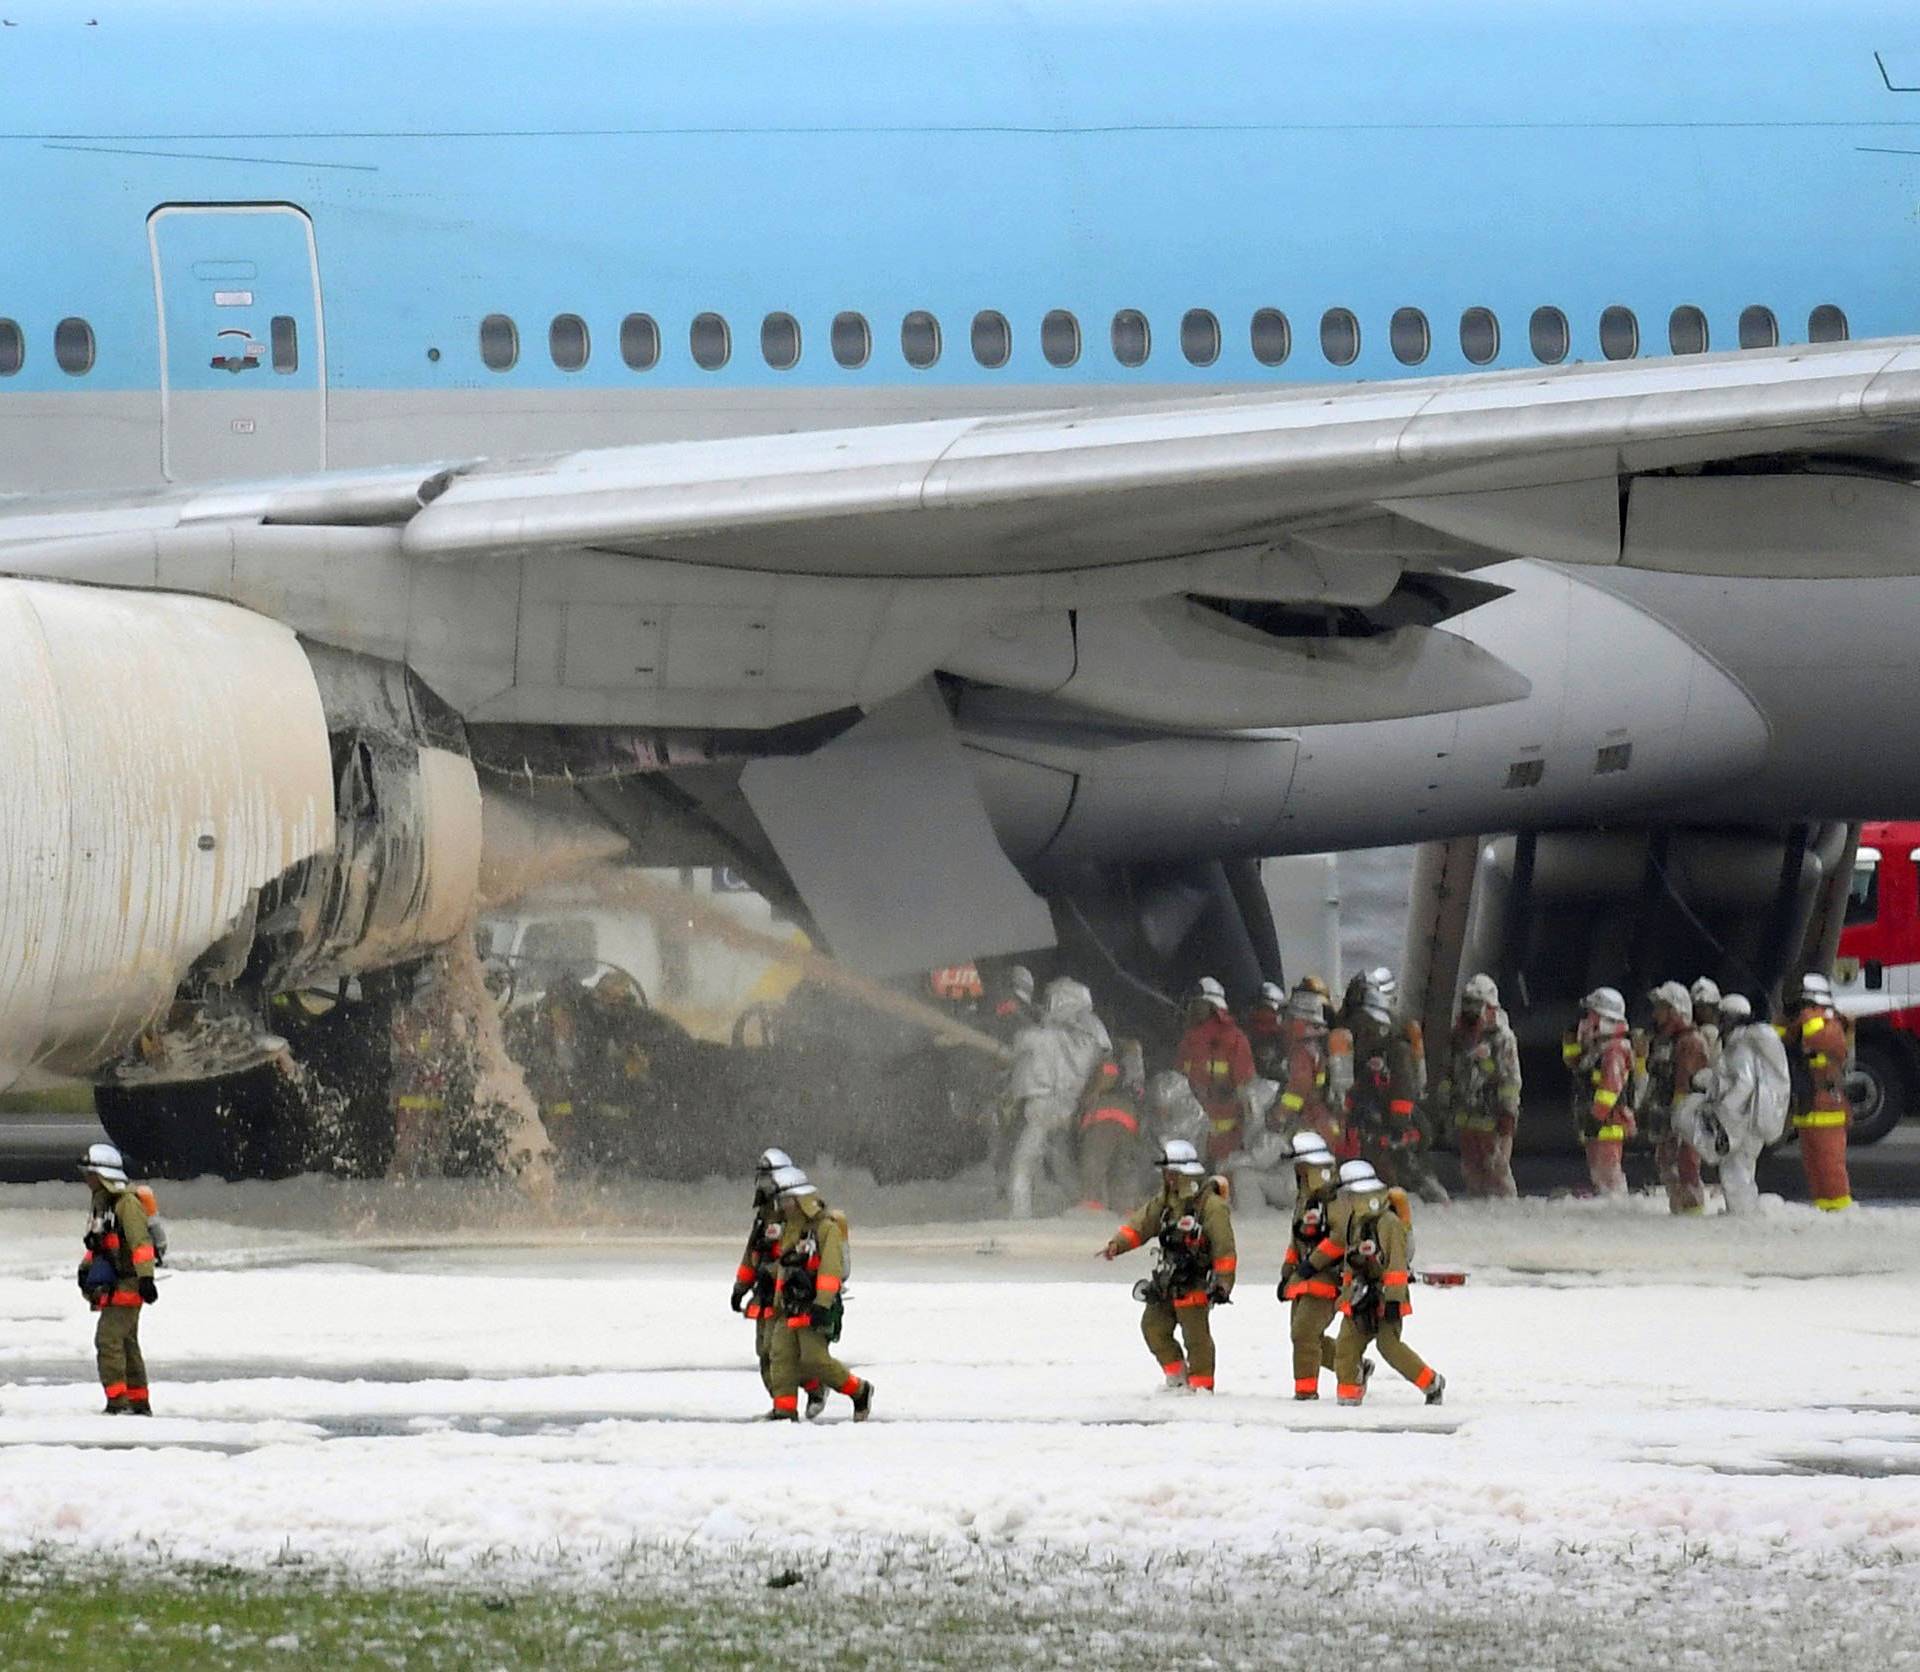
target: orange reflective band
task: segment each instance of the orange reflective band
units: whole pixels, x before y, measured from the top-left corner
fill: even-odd
[[[771,1309],[762,1307],[756,1302],[749,1300],[744,1307],[743,1316],[750,1320],[756,1321],[763,1317],[771,1315]]]
[[[121,1239],[116,1232],[107,1232],[103,1239],[105,1249],[110,1252],[118,1250],[121,1245]]]
[[[117,1398],[127,1396],[127,1384],[123,1383],[105,1384],[102,1389],[108,1398]]]
[[[1161,1365],[1164,1374],[1168,1376],[1184,1375],[1186,1367],[1183,1361],[1176,1361]]]
[[[798,1410],[799,1400],[797,1393],[790,1395],[775,1395],[773,1402],[773,1409],[778,1412],[794,1412]]]
[[[1338,1396],[1344,1399],[1349,1398],[1357,1400],[1364,1394],[1364,1384],[1357,1383],[1351,1384],[1341,1383],[1337,1385]]]
[[[1344,1258],[1346,1251],[1345,1247],[1329,1236],[1325,1238],[1317,1245],[1316,1252],[1321,1256],[1330,1260],[1335,1260]]]
[[[1299,1263],[1298,1249],[1290,1244],[1283,1259],[1283,1269],[1291,1269]]]
[[[1609,1125],[1598,1128],[1594,1142],[1623,1142],[1626,1136],[1625,1127],[1621,1125]]]
[[[1384,1273],[1381,1280],[1383,1284],[1388,1286],[1397,1285],[1405,1286],[1409,1281],[1409,1273],[1404,1270],[1391,1270]]]
[[[1189,1385],[1192,1387],[1212,1391],[1215,1385],[1215,1378],[1210,1375],[1189,1375]]]
[[[133,1249],[130,1258],[136,1264],[143,1261],[152,1261],[155,1257],[155,1250],[153,1244],[147,1243]]]
[[[126,1389],[126,1396],[131,1400],[146,1400],[149,1396],[149,1390],[145,1387],[136,1387],[129,1385]]]
[[[840,1291],[843,1281],[841,1277],[831,1274],[823,1274],[818,1280],[818,1292],[823,1295],[831,1295],[836,1294]]]
[[[1845,1126],[1849,1117],[1845,1110],[1813,1110],[1794,1116],[1794,1125],[1799,1128],[1825,1128]]]
[[[743,1263],[736,1270],[736,1280],[742,1282],[751,1282],[756,1274],[755,1268],[749,1264]]]
[[[1109,1107],[1103,1107],[1094,1110],[1084,1118],[1083,1127],[1087,1127],[1104,1122],[1117,1124],[1130,1133],[1137,1133],[1139,1129],[1138,1119],[1127,1110]]]
[[[1285,1298],[1291,1300],[1308,1297],[1326,1300],[1337,1300],[1338,1288],[1331,1280],[1319,1279],[1301,1279],[1287,1286]]]
[[[1213,1270],[1217,1272],[1234,1272],[1237,1268],[1237,1255],[1228,1255],[1214,1259]]]
[[[118,1307],[127,1307],[136,1308],[142,1305],[142,1299],[138,1292],[115,1291],[107,1304]]]
[[[1316,1393],[1318,1388],[1318,1377],[1296,1378],[1294,1384],[1296,1394],[1311,1393]]]
[[[1117,1239],[1122,1240],[1128,1248],[1138,1248],[1143,1240],[1141,1234],[1129,1225],[1122,1225],[1116,1233]]]
[[[1436,1378],[1436,1372],[1430,1367],[1425,1367],[1415,1379],[1414,1385],[1421,1391],[1425,1391],[1431,1387]]]
[[[839,1393],[851,1398],[857,1395],[862,1385],[861,1380],[857,1375],[849,1375],[848,1380],[838,1388]]]
[[[811,1320],[809,1315],[801,1315],[799,1316],[791,1316],[786,1319],[786,1326],[793,1331],[810,1327]]]
[[[1409,1116],[1414,1113],[1415,1105],[1413,1101],[1404,1099],[1397,1099],[1390,1102],[1389,1107],[1389,1113],[1398,1116]]]
[[[1208,1306],[1209,1296],[1202,1290],[1174,1298],[1171,1304],[1176,1309],[1192,1309]]]

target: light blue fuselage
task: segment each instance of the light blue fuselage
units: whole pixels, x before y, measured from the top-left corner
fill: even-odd
[[[1460,316],[1484,307],[1499,319],[1498,368],[1535,364],[1528,321],[1543,306],[1565,312],[1572,358],[1599,359],[1603,310],[1631,309],[1644,354],[1665,354],[1673,309],[1702,309],[1714,349],[1737,347],[1743,310],[1771,309],[1783,342],[1806,341],[1814,308],[1839,308],[1856,339],[1920,331],[1920,18],[1907,3],[1656,5],[1645,0],[1176,4],[370,6],[61,5],[21,0],[0,35],[0,318],[18,322],[25,361],[0,383],[0,489],[118,487],[163,480],[162,363],[149,218],[166,204],[291,204],[310,216],[324,318],[324,460],[330,467],[1123,397],[1126,393],[1467,372]],[[1011,322],[1011,359],[989,370],[970,352],[970,321],[985,309]],[[695,365],[688,327],[703,312],[729,322],[732,357],[719,371]],[[872,358],[855,370],[834,362],[829,323],[850,310],[870,323]],[[585,320],[592,352],[577,372],[555,367],[548,322],[565,313]],[[511,371],[482,365],[478,327],[490,313],[512,317],[521,348]],[[901,320],[918,309],[940,322],[938,363],[916,370],[902,357]],[[97,354],[84,376],[59,369],[53,335],[67,317],[89,322]],[[1293,349],[1277,367],[1255,358],[1249,322],[1260,308],[1286,314]],[[1139,368],[1118,364],[1109,329],[1119,309],[1147,316],[1152,351]],[[799,363],[776,371],[761,357],[761,321],[774,312],[799,322]],[[1043,358],[1040,321],[1052,309],[1074,314],[1083,344],[1071,367]],[[658,322],[659,363],[637,372],[622,360],[621,321],[637,313]],[[1395,358],[1389,320],[1404,307],[1426,315],[1432,349],[1418,366]],[[176,392],[233,388],[196,345],[166,368]],[[1222,347],[1210,366],[1182,354],[1181,319],[1192,309],[1217,317]],[[1350,309],[1361,347],[1346,367],[1322,353],[1321,320]]]

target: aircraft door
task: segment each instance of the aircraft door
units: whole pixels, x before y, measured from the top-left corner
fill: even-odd
[[[287,204],[170,205],[154,211],[148,222],[158,309],[164,473],[172,481],[200,481],[259,477],[317,471],[326,464],[326,387],[321,293],[312,223],[304,212]]]

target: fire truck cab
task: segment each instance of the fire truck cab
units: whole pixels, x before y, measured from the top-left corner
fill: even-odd
[[[1854,1115],[1849,1141],[1870,1144],[1892,1131],[1906,1114],[1920,1106],[1920,822],[1882,822],[1863,825],[1833,978],[1838,1006],[1852,1021],[1856,1036],[1856,1067],[1848,1087]]]

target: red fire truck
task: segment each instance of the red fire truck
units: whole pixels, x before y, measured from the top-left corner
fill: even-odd
[[[1854,1111],[1850,1142],[1873,1143],[1889,1133],[1909,1111],[1920,1110],[1920,822],[1867,823],[1862,830],[1834,976],[1837,1003],[1856,1028],[1856,1067],[1848,1088]]]

